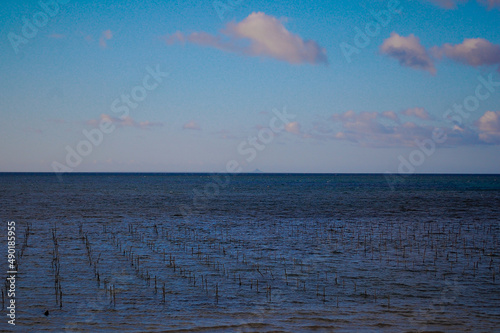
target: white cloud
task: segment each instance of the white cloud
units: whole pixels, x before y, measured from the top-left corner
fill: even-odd
[[[475,67],[485,65],[500,65],[500,45],[496,45],[483,38],[473,38],[471,39],[466,39],[460,44],[453,45],[447,43],[440,47],[435,47],[431,50],[435,56],[439,58],[444,56],[455,61],[470,65]]]
[[[500,72],[500,45],[493,44],[487,40],[482,38],[465,39],[461,44],[454,45],[447,43],[440,46],[435,46],[430,49],[430,53],[434,58],[439,59],[446,57],[454,61],[475,67],[480,66],[495,65],[499,65],[498,70]],[[435,75],[434,59],[431,58],[428,51],[420,44],[420,40],[412,34],[407,37],[403,37],[394,32],[387,38],[380,47],[381,54],[382,53],[396,59],[404,66],[425,70]]]
[[[476,124],[479,130],[479,139],[487,143],[494,144],[500,144],[500,111],[488,111],[481,117],[480,117]]]
[[[228,23],[225,29],[218,35],[213,35],[203,32],[194,32],[187,35],[181,32],[177,32],[171,35],[166,38],[167,43],[170,44],[178,42],[183,43],[188,42],[208,47],[213,47],[225,51],[251,56],[269,57],[294,64],[308,63],[315,64],[326,63],[328,62],[325,49],[321,48],[315,41],[303,40],[300,36],[293,34],[287,30],[279,20],[272,16],[267,15],[261,12],[254,12],[242,21],[237,23],[233,22]]]
[[[412,34],[407,37],[400,36],[398,33],[392,32],[390,37],[384,41],[380,48],[382,53],[398,60],[401,65],[427,71],[434,75],[436,72],[433,62],[425,48],[421,44],[419,39]]]

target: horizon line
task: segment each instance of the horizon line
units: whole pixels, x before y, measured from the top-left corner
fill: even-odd
[[[261,171],[255,172],[241,172],[237,173],[221,172],[186,172],[178,171],[174,172],[134,171],[84,171],[80,172],[58,173],[47,171],[40,172],[34,171],[0,171],[0,174],[54,174],[59,176],[75,174],[73,175],[92,174],[154,174],[177,175],[199,175],[222,174],[237,176],[238,175],[393,175],[405,176],[420,175],[481,175],[500,176],[500,173],[468,173],[452,172],[448,173],[444,172],[424,172],[420,173],[376,172],[265,172]]]

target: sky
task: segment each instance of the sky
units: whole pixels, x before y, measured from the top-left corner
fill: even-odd
[[[189,1],[146,1],[142,2],[104,1],[98,4],[87,1],[65,0],[8,1],[0,8],[0,172],[249,172],[362,173],[500,173],[500,0],[280,1],[225,0]]]

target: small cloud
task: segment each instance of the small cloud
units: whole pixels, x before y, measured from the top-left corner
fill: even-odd
[[[289,133],[295,134],[296,135],[300,135],[301,133],[300,124],[297,122],[290,122],[285,125],[285,131]]]
[[[148,121],[138,122],[128,116],[119,118],[115,117],[105,114],[101,114],[100,119],[92,119],[87,121],[86,123],[93,126],[98,126],[101,121],[106,121],[111,123],[119,127],[133,127],[141,129],[147,129],[159,126],[163,126],[163,123],[159,122],[152,122]]]
[[[411,117],[415,117],[424,120],[429,120],[432,118],[431,117],[425,109],[420,107],[414,107],[416,108],[411,108],[401,111],[400,114]]]
[[[500,111],[488,111],[481,117],[480,117],[476,124],[479,130],[479,139],[486,143],[495,144],[500,144]]]
[[[99,44],[101,48],[106,48],[107,46],[107,41],[112,39],[113,38],[113,34],[111,30],[108,29],[108,30],[103,31],[99,40]]]
[[[380,48],[381,53],[382,53],[398,60],[401,65],[427,71],[434,75],[436,72],[433,62],[425,48],[421,44],[419,39],[412,34],[407,37],[401,36],[394,32],[392,32],[390,37],[384,41]]]
[[[191,121],[187,123],[186,122],[183,126],[183,129],[188,130],[201,130],[201,128],[195,121]]]
[[[466,39],[460,44],[453,45],[448,43],[440,47],[434,47],[432,50],[433,54],[438,58],[446,57],[455,61],[460,62],[475,67],[485,65],[500,65],[500,45],[496,45],[483,38],[473,38],[471,39]]]
[[[302,39],[300,36],[290,33],[277,18],[265,14],[261,12],[254,12],[239,23],[229,22],[219,35],[213,35],[203,32],[194,32],[188,35],[181,32],[177,32],[165,38],[168,44],[189,42],[195,44],[207,47],[212,47],[225,51],[249,56],[264,57],[272,58],[294,64],[310,63],[313,64],[327,64],[328,61],[325,49],[321,47],[314,41]]]

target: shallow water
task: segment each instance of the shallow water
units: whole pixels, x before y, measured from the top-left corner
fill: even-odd
[[[0,174],[0,213],[2,244],[6,248],[7,221],[16,220],[19,264],[16,323],[15,331],[173,331],[184,330],[204,332],[328,331],[345,332],[360,331],[494,331],[500,329],[499,256],[500,176],[407,176],[391,190],[384,175],[242,175],[216,178],[205,174],[67,174],[62,183],[52,174]],[[5,305],[1,329],[13,329],[7,324]],[[22,245],[27,234],[27,245]]]

